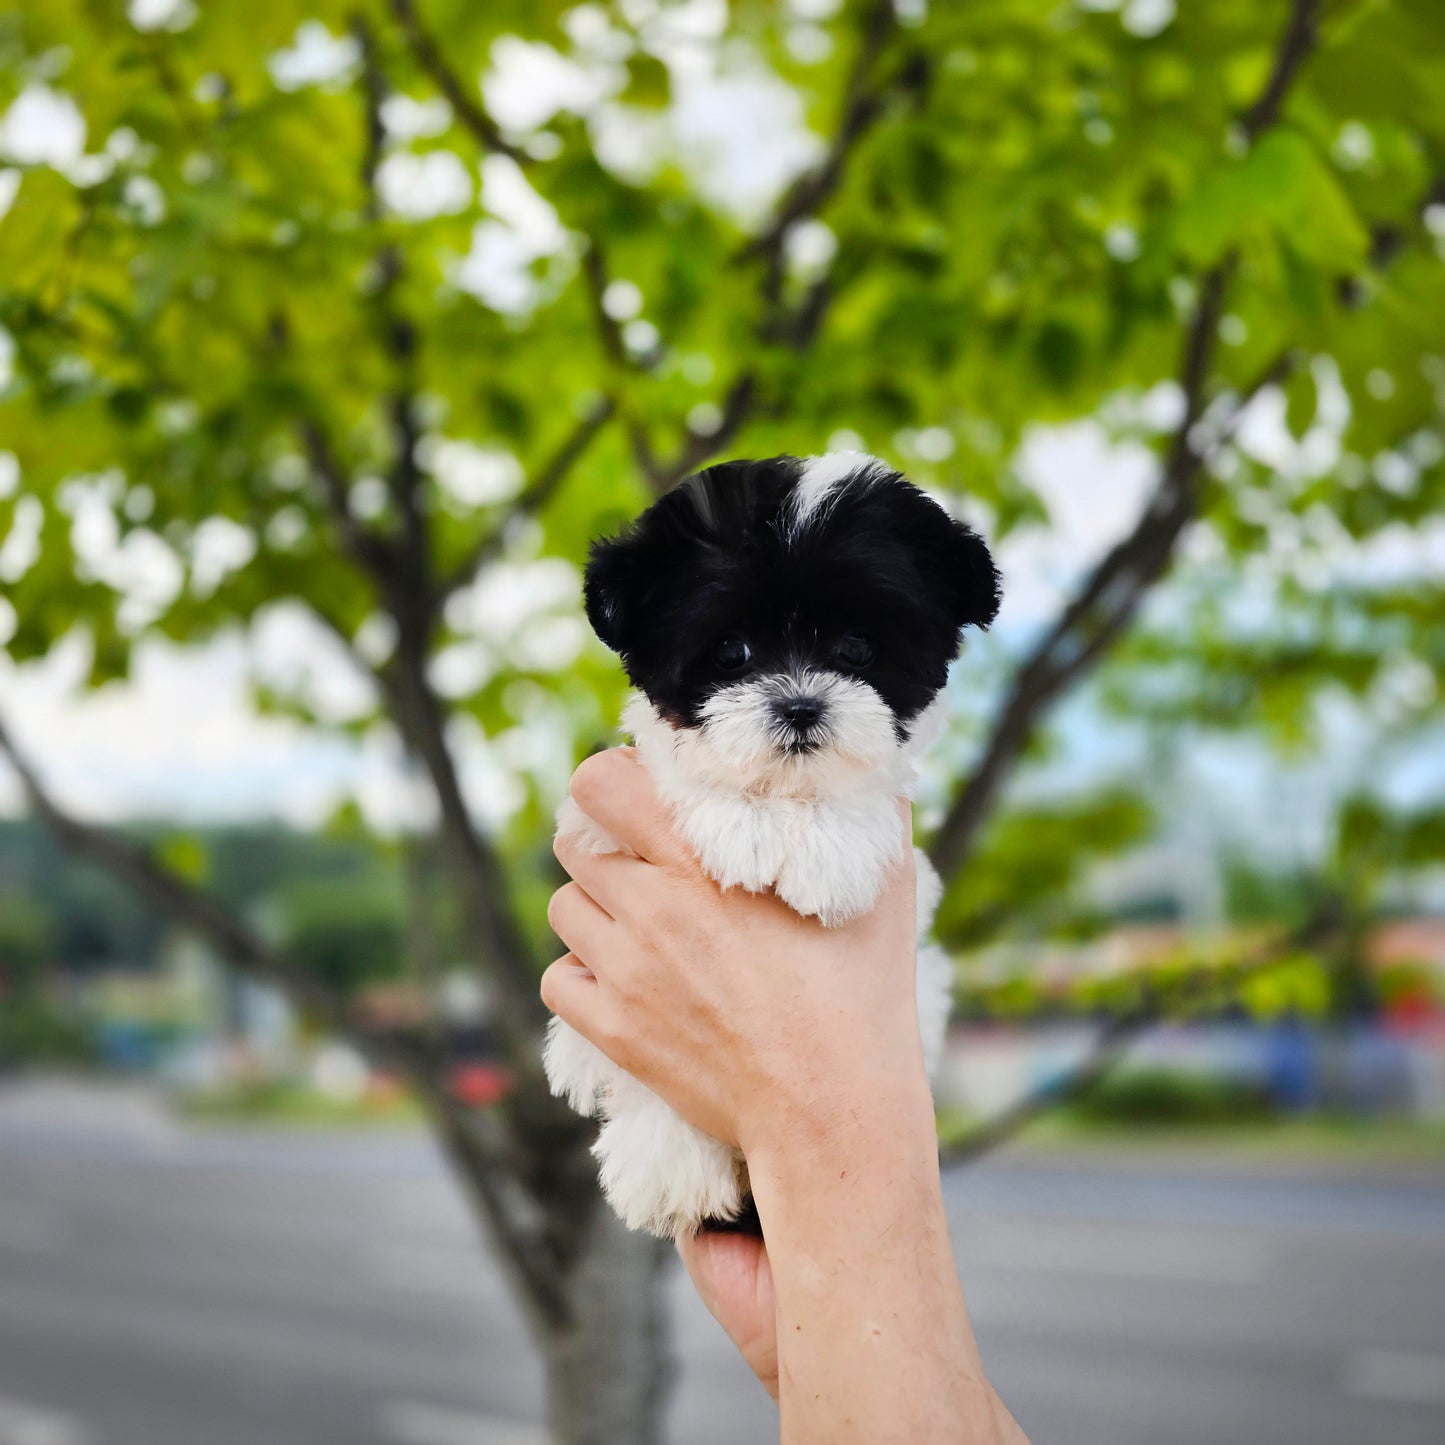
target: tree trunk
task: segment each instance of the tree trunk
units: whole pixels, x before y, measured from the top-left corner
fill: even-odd
[[[603,1203],[590,1212],[582,1247],[565,1285],[572,1316],[569,1324],[549,1330],[543,1340],[548,1390],[548,1422],[553,1445],[661,1445],[663,1408],[671,1370],[662,1274],[669,1247],[650,1236],[628,1231]]]

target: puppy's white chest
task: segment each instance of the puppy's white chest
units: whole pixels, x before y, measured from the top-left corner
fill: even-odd
[[[831,927],[871,908],[880,891],[889,868],[901,856],[902,834],[894,802],[885,795],[866,793],[826,800],[806,800],[708,789],[672,796],[679,831],[693,850],[705,872],[724,888],[739,887],[758,893],[772,888],[797,913],[816,917]]]

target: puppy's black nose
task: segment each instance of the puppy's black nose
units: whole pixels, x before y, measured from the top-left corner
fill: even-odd
[[[798,730],[803,730],[817,723],[822,716],[823,706],[818,700],[811,698],[791,698],[779,704],[779,715],[783,721]]]

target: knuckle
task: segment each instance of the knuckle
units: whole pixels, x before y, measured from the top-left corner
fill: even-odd
[[[550,897],[547,907],[547,921],[549,926],[554,932],[558,931],[559,924],[563,921],[570,899],[566,896],[570,889],[574,888],[576,884],[568,883],[554,892]]]
[[[588,799],[596,799],[605,789],[614,764],[610,750],[604,750],[584,759],[574,771],[568,788],[572,796],[584,809]]]

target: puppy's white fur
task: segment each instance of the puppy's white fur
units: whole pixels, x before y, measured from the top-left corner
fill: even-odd
[[[764,677],[723,688],[709,700],[699,728],[676,729],[639,693],[630,701],[622,722],[702,868],[723,887],[772,890],[791,907],[832,927],[873,906],[904,845],[895,800],[913,792],[916,758],[940,727],[941,703],[927,709],[900,743],[891,711],[867,684],[838,674],[814,671],[799,677]],[[594,1147],[606,1196],[626,1225],[668,1238],[691,1233],[706,1219],[736,1215],[747,1191],[746,1167],[739,1151],[693,1128],[660,1099],[558,1018],[550,1026],[544,1061],[551,1088],[578,1112],[605,1120]],[[917,998],[925,1063],[932,1074],[940,1057],[950,1001],[951,968],[944,953],[925,939],[942,891],[935,872],[922,853],[917,853]],[[780,687],[802,687],[825,702],[827,723],[819,746],[808,753],[789,752],[777,729],[774,705]],[[558,812],[558,834],[577,835],[597,852],[626,851],[568,798]]]

